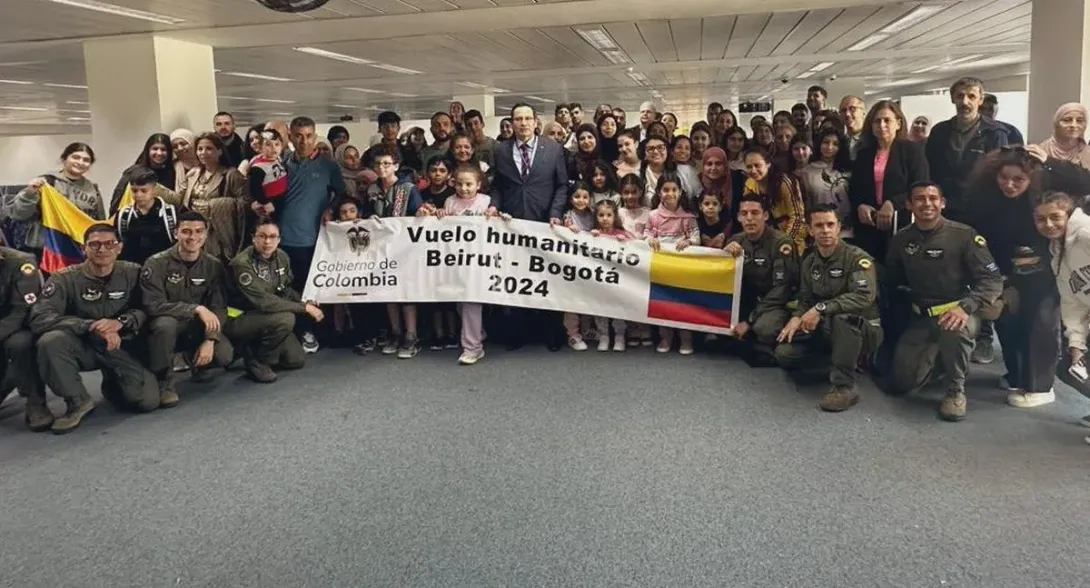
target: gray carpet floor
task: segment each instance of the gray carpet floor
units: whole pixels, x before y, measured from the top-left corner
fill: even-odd
[[[232,373],[207,386],[183,384],[180,407],[143,416],[120,414],[103,405],[78,432],[62,437],[28,434],[21,424],[21,400],[9,399],[0,411],[0,586],[31,587],[580,587],[1076,587],[1090,585],[1090,449],[1074,419],[1090,411],[1090,401],[1063,385],[1056,404],[1032,410],[1010,409],[994,385],[999,367],[974,368],[968,420],[954,425],[935,419],[936,394],[894,400],[865,384],[862,403],[846,414],[823,414],[815,406],[823,385],[797,385],[776,369],[755,370],[732,358],[659,356],[647,350],[618,354],[527,351],[494,353],[475,367],[457,367],[454,352],[424,353],[409,362],[325,350],[272,386],[257,386]]]

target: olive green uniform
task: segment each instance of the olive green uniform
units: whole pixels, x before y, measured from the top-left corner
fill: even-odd
[[[907,393],[926,384],[935,366],[936,357],[940,358],[950,380],[951,390],[963,390],[980,318],[974,315],[983,307],[993,304],[1002,292],[1002,276],[984,240],[969,226],[943,218],[937,227],[930,231],[922,231],[914,224],[899,232],[891,241],[886,263],[891,287],[907,286],[912,292],[914,319],[895,346],[890,385],[894,393]],[[958,331],[946,331],[939,326],[939,317],[958,305],[970,316],[968,324]]]
[[[778,335],[790,318],[787,306],[797,290],[799,266],[797,251],[791,238],[770,227],[755,242],[743,233],[735,235],[728,241],[738,243],[744,252],[740,312],[742,319],[748,323],[757,342],[769,346],[775,345]]]
[[[223,327],[227,320],[225,268],[219,260],[203,252],[194,263],[183,261],[177,245],[154,255],[145,262],[140,278],[144,306],[149,318],[148,341],[148,368],[161,379],[169,379],[173,373],[171,362],[174,352],[180,351],[192,357],[203,342],[209,340],[214,342],[213,361],[210,367],[226,367],[233,359],[233,349],[227,338],[218,333],[206,333],[204,324],[196,315],[197,307],[203,306],[215,314]]]
[[[46,403],[45,390],[37,366],[35,344],[27,320],[31,309],[40,296],[42,284],[36,261],[32,255],[5,247],[0,247],[0,324],[0,380],[4,381],[0,391],[0,403],[11,385],[15,386],[28,404],[44,407]]]
[[[243,250],[230,262],[229,271],[234,291],[232,306],[243,311],[242,315],[228,320],[224,331],[235,345],[246,350],[258,361],[267,365],[276,365],[288,369],[296,369],[304,366],[305,356],[301,344],[293,332],[296,316],[305,312],[306,305],[301,300],[301,295],[292,289],[293,276],[288,255],[278,248],[269,260],[261,259],[252,246]]]
[[[837,388],[852,389],[857,381],[856,371],[861,354],[875,352],[881,343],[882,335],[877,304],[877,279],[873,260],[860,248],[841,242],[828,258],[823,257],[817,249],[802,260],[799,278],[798,307],[794,312],[794,317],[799,317],[822,302],[825,306],[816,332],[809,334],[797,332],[792,341],[779,344],[775,350],[775,356],[780,365],[786,369],[797,368],[813,355],[816,347],[828,349],[831,353],[830,382]]]
[[[37,355],[41,377],[54,393],[65,399],[70,409],[91,401],[80,375],[80,371],[103,370],[102,394],[111,401],[139,411],[150,411],[158,407],[160,398],[156,380],[137,358],[136,349],[140,342],[137,337],[146,318],[140,299],[139,281],[140,265],[118,260],[113,272],[105,278],[96,277],[89,272],[89,261],[70,267],[52,275],[43,287],[40,299],[33,306],[30,322],[31,330],[38,336]],[[121,323],[122,348],[112,351],[107,350],[105,340],[89,331],[91,325],[99,319],[115,319]]]

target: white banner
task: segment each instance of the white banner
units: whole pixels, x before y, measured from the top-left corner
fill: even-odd
[[[321,231],[303,297],[321,303],[349,303],[470,302],[561,311],[716,333],[729,333],[738,312],[741,258],[733,259],[720,250],[692,247],[681,253],[666,249],[654,253],[644,241],[619,241],[533,221],[456,217],[413,217],[326,224]]]

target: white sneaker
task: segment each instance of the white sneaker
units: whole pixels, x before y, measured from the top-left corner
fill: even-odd
[[[457,362],[462,365],[472,365],[484,358],[485,354],[484,349],[481,348],[476,350],[465,350],[464,349]]]
[[[999,388],[1006,391],[1011,392],[1017,392],[1020,390],[1017,388],[1012,386],[1007,379],[1005,375],[1000,377],[999,382]]]
[[[616,352],[624,352],[627,346],[624,335],[617,335],[614,340],[613,351]],[[1090,427],[1090,424],[1086,425]]]
[[[319,348],[319,344],[314,334],[310,332],[304,332],[301,338],[302,346],[305,353],[310,354],[314,354],[318,352]]]
[[[672,343],[664,340],[659,342],[659,343],[656,347],[656,351],[659,353],[668,353],[671,349]]]
[[[693,355],[694,351],[692,344],[686,344],[682,343],[679,349],[679,353],[684,356]]]
[[[601,337],[598,341],[597,350],[600,352],[606,352],[610,351],[610,342],[608,337]]]
[[[587,345],[581,338],[577,337],[568,337],[568,344],[571,349],[575,351],[584,351],[588,349]]]
[[[1048,404],[1055,401],[1055,397],[1054,390],[1050,389],[1049,391],[1036,393],[1030,392],[1014,392],[1008,395],[1007,401],[1011,406],[1019,408],[1032,408]]]

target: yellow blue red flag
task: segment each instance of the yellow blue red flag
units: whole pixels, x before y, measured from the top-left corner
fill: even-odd
[[[740,274],[737,270],[737,260],[725,255],[686,254],[666,251],[653,252],[651,257],[648,317],[699,327],[732,328],[734,316],[738,311],[738,300],[735,295],[739,288]]]
[[[42,184],[40,188],[42,225],[44,240],[41,269],[49,274],[69,266],[77,264],[84,260],[82,249],[84,232],[93,224],[97,222],[82,211],[49,184]]]

